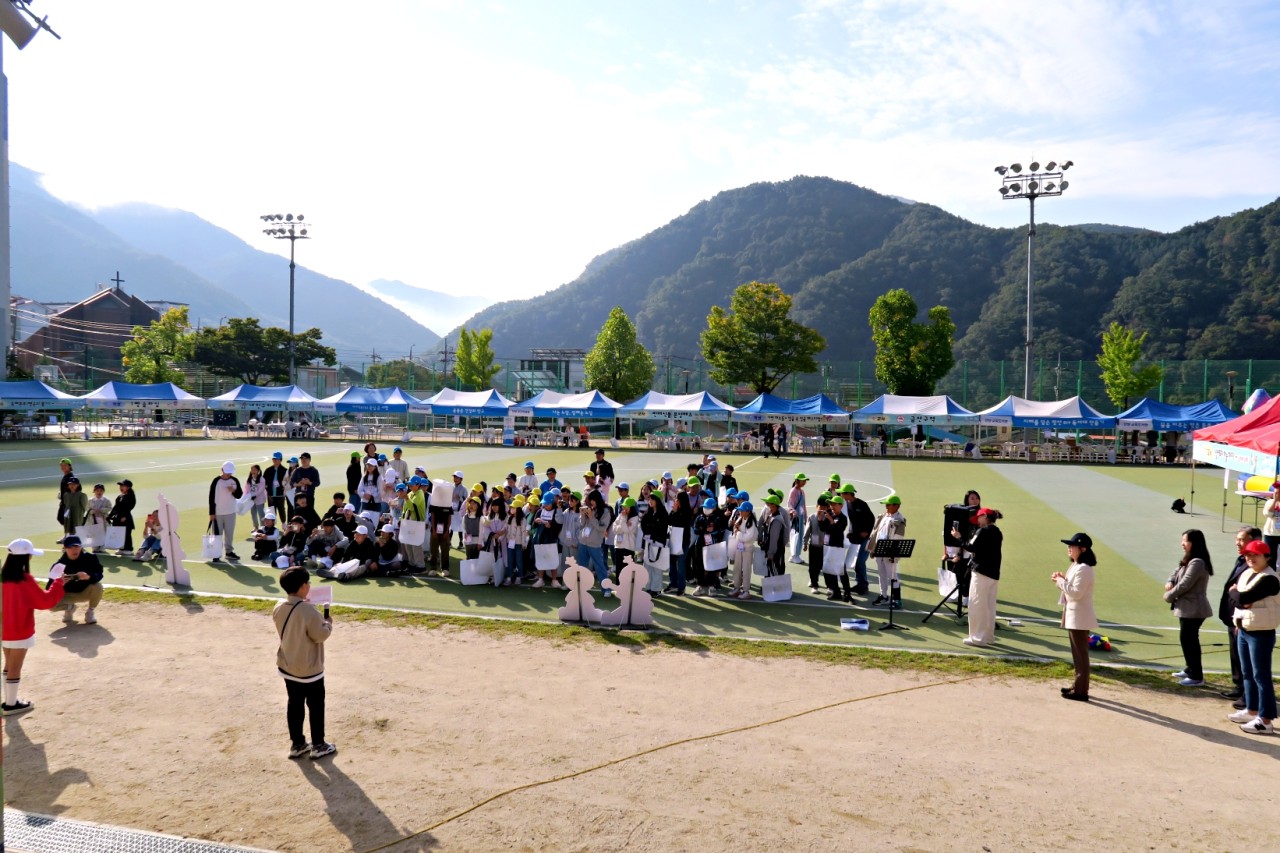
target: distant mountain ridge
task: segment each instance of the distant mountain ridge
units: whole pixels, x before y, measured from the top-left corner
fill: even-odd
[[[376,279],[360,288],[425,323],[430,323],[433,328],[450,329],[491,304],[491,300],[478,296],[456,296],[414,286],[398,280]]]
[[[192,213],[132,203],[89,213],[62,202],[43,189],[38,173],[11,163],[12,293],[43,301],[77,302],[93,294],[95,283],[104,282],[119,269],[125,290],[143,299],[189,303],[192,324],[216,325],[223,317],[258,317],[265,325],[288,326],[288,267],[277,255],[260,251]],[[296,273],[295,329],[322,328],[325,343],[337,349],[340,361],[358,362],[385,339],[393,341],[395,349],[433,346],[441,337],[399,309],[351,284],[319,274],[299,264]],[[378,329],[376,342],[369,330]]]
[[[635,321],[640,342],[657,356],[694,357],[710,306],[726,304],[737,285],[753,280],[775,282],[794,299],[793,316],[825,335],[828,346],[821,359],[868,360],[875,356],[866,317],[875,299],[894,287],[910,291],[923,311],[936,304],[948,306],[957,325],[956,357],[988,360],[1021,359],[1025,335],[1026,227],[998,229],[974,224],[926,203],[910,203],[829,178],[801,177],[724,191],[647,235],[595,257],[577,279],[537,297],[491,305],[464,323],[469,328],[492,327],[499,357],[526,357],[529,346],[589,348],[611,307],[621,306]],[[1037,224],[1033,296],[1035,349],[1045,357],[1092,360],[1097,354],[1102,332],[1114,319],[1150,333],[1146,352],[1153,358],[1274,358],[1280,347],[1280,211],[1280,202],[1190,226],[1172,234],[1122,226]]]

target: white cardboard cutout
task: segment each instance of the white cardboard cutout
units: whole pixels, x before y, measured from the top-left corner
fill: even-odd
[[[614,589],[620,606],[614,610],[602,613],[600,620],[602,625],[613,626],[649,626],[652,622],[653,599],[645,587],[649,580],[649,572],[644,566],[633,561],[629,563],[620,571],[617,585],[608,579],[603,584],[606,589]]]
[[[158,515],[162,530],[162,548],[166,562],[165,581],[172,585],[191,586],[190,574],[182,564],[187,555],[181,544],[181,538],[178,531],[179,515],[177,508],[165,499],[164,494],[158,494]]]
[[[594,574],[588,569],[570,561],[567,565],[562,580],[568,589],[565,606],[559,609],[559,619],[568,622],[600,622],[603,615],[602,611],[597,607],[591,591],[595,582]]]

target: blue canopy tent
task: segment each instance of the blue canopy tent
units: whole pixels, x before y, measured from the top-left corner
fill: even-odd
[[[84,404],[79,397],[62,392],[38,380],[0,381],[0,409],[24,409],[28,410],[81,408]]]
[[[212,409],[247,411],[312,411],[317,401],[315,397],[295,385],[274,387],[268,387],[243,384],[231,391],[208,400],[208,406]]]
[[[899,426],[932,425],[970,425],[978,423],[978,415],[962,406],[946,395],[920,396],[883,395],[852,414],[852,420],[857,423],[869,423]]]
[[[204,409],[207,405],[206,399],[191,394],[172,383],[140,384],[111,381],[79,397],[87,407],[97,409],[150,408],[171,409]]]
[[[641,397],[617,410],[618,417],[639,418],[668,418],[694,420],[730,420],[736,409],[705,391],[686,395],[671,395],[650,391]]]
[[[403,414],[409,412],[411,405],[423,403],[419,399],[397,387],[385,388],[372,388],[353,386],[345,389],[339,393],[316,401],[315,412],[357,413],[384,413]]]
[[[1237,416],[1217,399],[1194,405],[1178,406],[1144,398],[1135,405],[1116,416],[1117,425],[1120,430],[1155,430],[1161,432],[1187,432],[1222,423]]]
[[[819,394],[795,400],[788,400],[763,392],[758,397],[738,409],[732,416],[732,420],[756,423],[775,421],[784,421],[792,423],[815,425],[830,423],[848,423],[850,414],[823,394]]]
[[[555,392],[545,391],[521,405],[532,409],[534,417],[561,418],[584,418],[614,419],[622,405],[597,391],[591,391],[570,395],[563,395]]]
[[[446,388],[431,397],[409,405],[409,412],[446,416],[479,417],[505,417],[515,404],[494,389],[474,392],[463,392]]]
[[[1077,395],[1061,401],[1038,402],[1011,396],[995,406],[977,413],[980,424],[988,426],[1007,426],[1040,429],[1110,429],[1115,427],[1117,418],[1100,413],[1089,406]]]

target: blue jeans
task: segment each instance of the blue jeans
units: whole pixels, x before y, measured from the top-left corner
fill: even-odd
[[[855,562],[855,585],[862,589],[868,587],[867,568],[868,550],[867,545],[868,539],[854,539],[852,544],[856,544],[860,546]]]
[[[681,593],[685,592],[690,552],[686,549],[682,555],[670,555],[669,573],[670,577],[669,587]]]
[[[1240,658],[1244,684],[1245,708],[1258,712],[1261,717],[1271,720],[1277,718],[1277,708],[1272,677],[1272,656],[1276,640],[1276,631],[1272,629],[1255,631],[1237,630]]]
[[[590,547],[580,543],[578,546],[577,559],[581,566],[591,569],[598,583],[602,583],[607,577],[607,571],[604,561],[604,553],[603,546]]]
[[[524,553],[522,547],[506,547],[506,572],[503,579],[505,581],[510,580],[513,582],[520,580],[523,574],[523,561]]]

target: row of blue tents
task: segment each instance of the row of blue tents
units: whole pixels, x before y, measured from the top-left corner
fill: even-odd
[[[245,384],[206,401],[170,383],[150,385],[111,382],[83,395],[69,395],[36,380],[0,382],[0,409],[149,408],[234,410],[252,412],[384,413],[497,418],[509,415],[540,418],[722,420],[749,423],[780,421],[804,425],[864,423],[893,427],[986,425],[1044,429],[1099,429],[1187,431],[1221,423],[1236,415],[1216,400],[1183,407],[1145,398],[1115,417],[1098,412],[1078,397],[1049,402],[1031,401],[1012,396],[988,409],[976,412],[966,409],[946,395],[919,397],[883,395],[865,407],[850,413],[822,394],[793,401],[763,393],[743,407],[733,407],[705,391],[681,396],[650,392],[624,406],[595,390],[572,395],[547,390],[524,402],[513,402],[495,390],[468,392],[445,389],[423,400],[399,388],[350,387],[330,397],[318,399],[297,386],[257,386]]]

